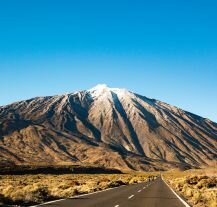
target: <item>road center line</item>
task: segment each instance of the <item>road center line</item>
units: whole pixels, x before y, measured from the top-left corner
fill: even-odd
[[[134,195],[131,195],[131,196],[127,198],[130,199],[134,197]]]

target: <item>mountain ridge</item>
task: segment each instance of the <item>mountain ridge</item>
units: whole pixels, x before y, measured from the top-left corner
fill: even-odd
[[[0,107],[0,160],[10,160],[19,164],[32,162],[45,163],[60,163],[64,162],[79,163],[85,163],[96,165],[102,165],[106,167],[115,167],[121,169],[150,170],[161,169],[166,169],[176,166],[181,166],[198,167],[212,165],[216,165],[217,149],[217,124],[212,121],[157,100],[148,98],[124,89],[114,88],[109,88],[104,83],[91,89],[61,95],[42,97],[38,97],[23,101],[16,102],[5,106]]]

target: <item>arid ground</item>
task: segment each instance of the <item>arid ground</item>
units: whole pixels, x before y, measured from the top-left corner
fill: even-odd
[[[168,183],[178,194],[182,196],[187,200],[189,204],[195,207],[216,207],[217,205],[217,169],[212,168],[210,169],[194,170],[182,171],[178,171],[174,170],[164,173],[164,177],[165,177]]]
[[[154,179],[161,174],[168,184],[192,206],[199,207],[217,207],[217,169],[209,169],[203,170],[199,170],[189,170],[185,171],[175,170],[159,173],[161,172],[114,174],[73,174],[53,175],[49,174],[47,175],[43,174],[31,175],[0,175],[0,203],[6,205],[19,205],[26,206],[34,204],[37,204],[52,200],[71,197],[77,195],[89,193],[115,187],[142,182],[147,182]]]
[[[157,173],[138,173],[134,174],[76,174],[54,175],[45,175],[41,174],[35,175],[4,175],[0,176],[0,195],[1,203],[8,204],[18,204],[27,205],[41,203],[49,200],[53,200],[63,198],[71,197],[75,195],[88,193],[106,189],[108,188],[117,187],[121,185],[126,185],[141,182],[146,182],[150,180],[154,179]]]

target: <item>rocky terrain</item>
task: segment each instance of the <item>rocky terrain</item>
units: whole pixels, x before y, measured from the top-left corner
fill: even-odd
[[[100,165],[107,167],[128,170],[156,170],[167,169],[173,167],[185,168],[207,166],[212,166],[216,165],[217,153],[217,124],[209,120],[159,101],[142,96],[123,89],[109,88],[105,85],[99,85],[91,89],[62,95],[43,97],[38,97],[28,100],[18,102],[5,106],[0,107],[0,165],[19,164],[49,165],[76,164]]]

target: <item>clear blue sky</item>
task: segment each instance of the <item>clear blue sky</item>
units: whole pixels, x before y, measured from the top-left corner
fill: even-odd
[[[38,96],[52,95],[61,93],[90,88],[99,83],[105,83],[112,87],[123,87],[149,97],[158,99],[205,117],[217,122],[217,0],[201,0],[169,0],[148,1],[136,0],[111,0],[107,1],[85,0],[58,0],[13,0],[0,1],[0,106],[16,101]]]

